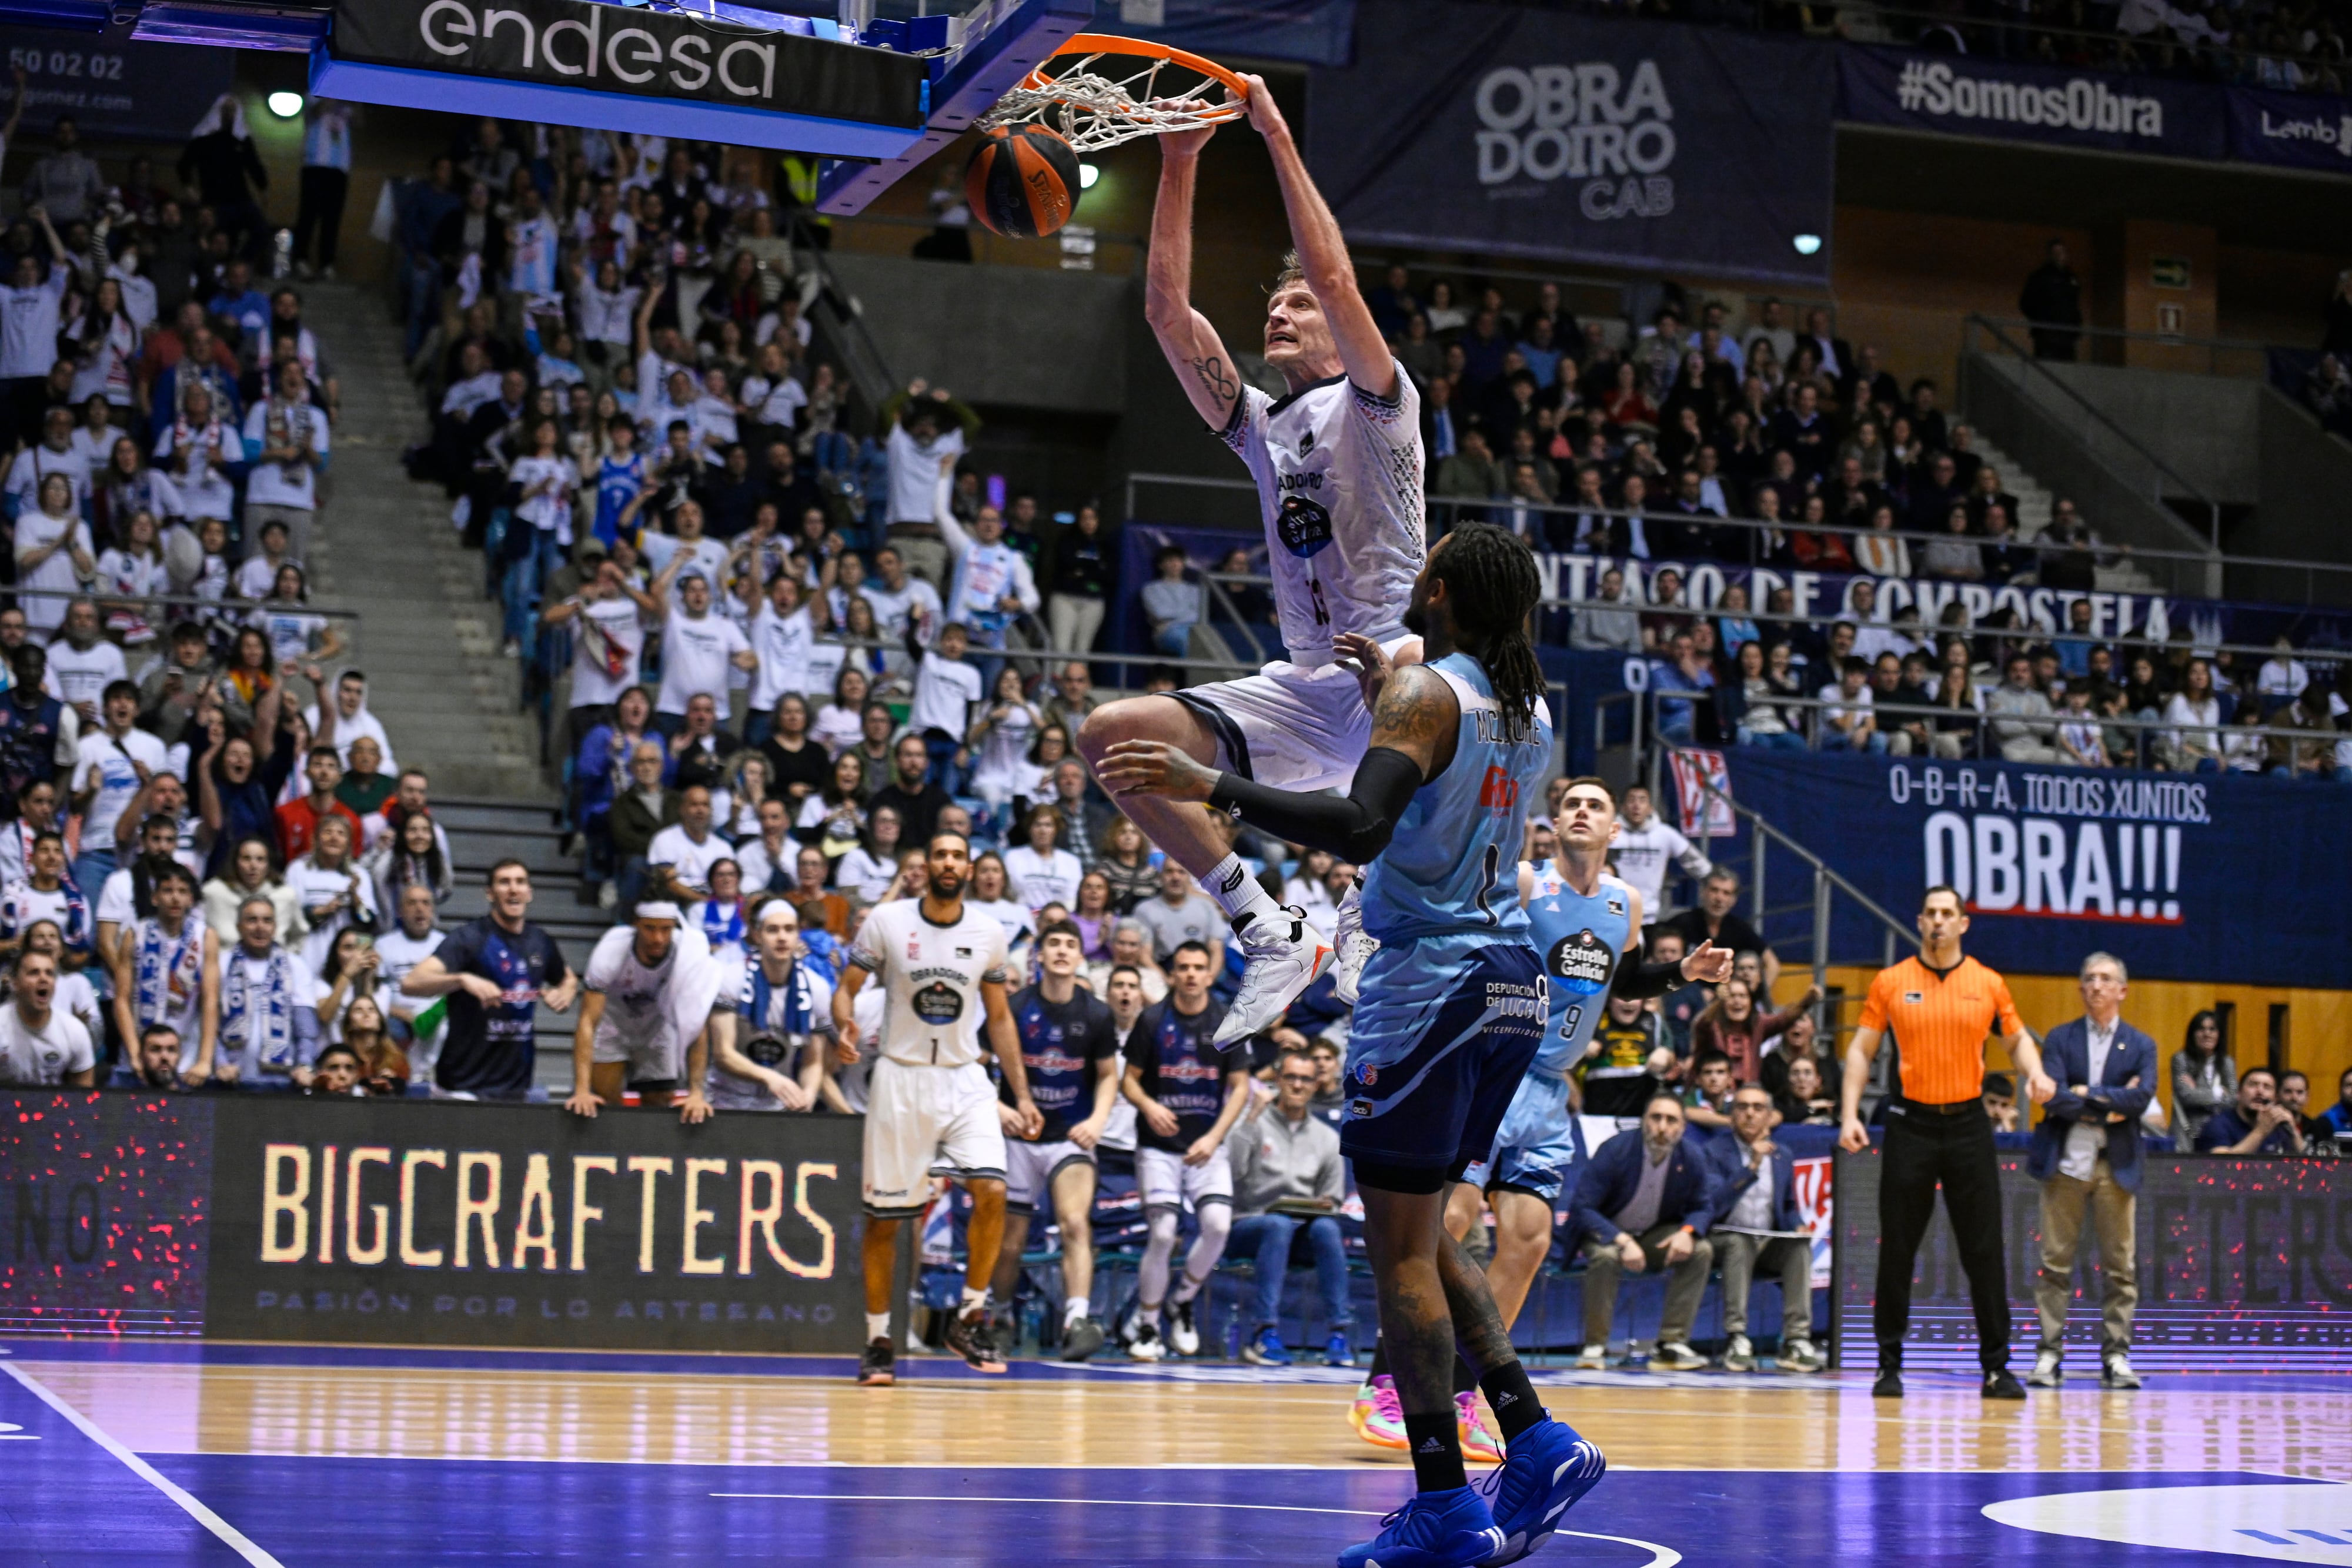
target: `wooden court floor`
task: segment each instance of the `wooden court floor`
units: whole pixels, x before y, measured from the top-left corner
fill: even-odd
[[[1409,1467],[1356,1438],[1344,1417],[1355,1375],[1319,1368],[1016,1364],[1010,1377],[982,1380],[952,1363],[917,1359],[895,1389],[856,1388],[847,1361],[244,1346],[98,1346],[17,1339],[0,1347],[0,1435],[14,1482],[0,1491],[0,1564],[590,1563],[708,1563],[715,1542],[745,1559],[998,1563],[1323,1562],[1410,1492]],[[1574,1513],[1577,1560],[1608,1564],[1911,1560],[1935,1563],[2352,1562],[2352,1378],[2153,1377],[2139,1394],[2102,1394],[2092,1378],[2019,1405],[1984,1405],[1968,1379],[1919,1375],[1903,1402],[1873,1401],[1861,1377],[1539,1373],[1546,1404],[1608,1453],[1612,1474]],[[63,1499],[109,1502],[69,1521]]]

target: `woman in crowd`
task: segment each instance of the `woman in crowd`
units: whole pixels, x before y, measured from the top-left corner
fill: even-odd
[[[815,845],[836,871],[843,857],[862,843],[866,826],[866,768],[862,758],[853,752],[836,758],[831,777],[824,789],[803,800],[795,826],[795,838]]]
[[[385,1029],[385,1009],[374,992],[354,995],[344,1009],[340,1026],[340,1042],[360,1056],[360,1081],[367,1095],[373,1097],[399,1097],[407,1093],[411,1069],[407,1054]]]
[[[169,591],[169,575],[153,514],[141,510],[127,514],[119,526],[118,542],[100,554],[95,589],[109,633],[125,647],[135,648],[153,643],[157,634],[154,599]]]
[[[841,640],[848,650],[845,665],[861,670],[866,676],[871,689],[898,691],[907,686],[912,662],[903,649],[887,643],[879,629],[871,601],[863,594],[852,594],[847,601]]]
[[[1033,913],[1051,902],[1072,905],[1076,900],[1083,867],[1076,855],[1056,846],[1062,824],[1060,815],[1047,803],[1031,808],[1022,827],[1022,841],[1005,853],[1004,862],[1014,897]]]
[[[1053,780],[1059,765],[1071,755],[1069,732],[1062,724],[1048,721],[1036,729],[1027,757],[1030,767],[1021,787],[1014,790],[1010,802],[1016,821],[1024,816],[1035,806],[1050,804],[1055,795]]]
[[[736,841],[761,834],[759,806],[770,796],[769,765],[763,754],[747,748],[737,753],[728,765],[724,787],[714,792],[714,831]]]
[[[775,705],[773,727],[760,747],[769,770],[770,791],[784,800],[795,813],[806,798],[822,789],[830,772],[830,757],[823,745],[811,735],[811,716],[807,701],[797,693],[785,693]]]
[[[262,897],[270,901],[276,916],[275,940],[281,945],[292,945],[310,930],[295,892],[276,874],[274,839],[256,833],[235,841],[229,853],[221,857],[224,866],[205,882],[201,891],[205,921],[217,936],[224,951],[239,941],[236,913],[247,898]]]
[[[110,276],[99,278],[86,308],[67,327],[64,336],[71,341],[75,373],[69,399],[78,406],[100,397],[127,422],[133,403],[133,367],[141,353],[141,333],[125,308],[121,280]]]
[[[1740,645],[1736,662],[1738,679],[1717,687],[1724,699],[1725,717],[1738,744],[1779,750],[1804,750],[1805,743],[1798,725],[1789,722],[1799,711],[1779,706],[1780,700],[1801,695],[1790,668],[1790,649],[1786,643],[1775,643],[1768,654],[1759,642],[1749,642]]]
[[[845,892],[869,904],[884,902],[898,876],[901,854],[902,821],[897,809],[885,805],[872,808],[863,839],[837,858],[834,882]]]
[[[629,763],[636,745],[648,737],[652,701],[643,687],[631,686],[620,692],[608,719],[587,731],[575,756],[572,774],[571,822],[585,840],[589,849],[583,877],[590,894],[597,895],[614,867],[609,815],[616,797],[629,787]],[[660,747],[661,767],[667,767],[667,749]]]
[[[821,706],[808,735],[835,758],[858,741],[862,732],[862,716],[870,685],[866,672],[853,663],[845,664],[834,681],[832,699]]]
[[[160,517],[164,510],[155,472],[145,464],[138,443],[130,436],[115,433],[100,463],[92,467],[91,489],[97,523],[112,538],[121,538],[126,519],[143,509]]]
[[[2170,1129],[2176,1153],[2193,1152],[2197,1138],[2214,1113],[2235,1103],[2239,1076],[2232,1059],[2223,1051],[2220,1016],[2213,1009],[2202,1009],[2194,1014],[2187,1026],[2182,1046],[2171,1061],[2172,1115]]]
[[[2165,732],[2162,752],[2165,766],[2174,771],[2213,772],[2221,768],[2220,727],[2222,721],[2222,706],[2214,685],[2211,665],[2202,658],[2189,661],[2181,686],[2167,702],[2161,717],[2171,727]]]
[[[379,1029],[385,1000],[382,957],[375,947],[373,934],[348,927],[337,933],[316,977],[319,988],[315,1009],[323,1040],[331,1042],[344,1040],[344,1010],[357,1000],[377,1007]]]
[[[711,953],[730,975],[736,972],[745,960],[749,915],[742,895],[740,865],[731,857],[713,862],[707,874],[710,897],[693,903],[686,912],[688,921],[700,930],[709,941]]]
[[[966,905],[996,920],[1003,930],[1009,951],[1026,943],[1031,934],[1031,915],[1027,907],[1009,895],[1011,883],[1003,859],[994,852],[984,852],[973,861]]]
[[[67,967],[76,955],[69,955],[62,925],[55,919],[44,917],[26,927],[23,945],[26,951],[48,955],[56,966],[57,978],[51,1004],[54,1011],[79,1019],[88,1030],[94,1046],[106,1040],[102,1005],[89,974]]]
[[[410,885],[423,885],[430,891],[436,905],[446,903],[455,890],[453,869],[446,862],[432,818],[419,811],[404,818],[396,831],[384,832],[366,859],[365,869],[375,883],[377,909],[389,913],[400,909],[402,896]]]
[[[278,692],[272,689],[255,708],[255,721],[249,735],[231,735],[219,711],[207,716],[205,746],[196,761],[199,805],[204,830],[212,846],[207,870],[217,876],[238,843],[252,837],[274,842],[278,793],[292,775],[291,754],[279,747]]]
[[[1110,936],[1118,916],[1111,905],[1110,883],[1099,870],[1088,870],[1082,875],[1071,918],[1080,931],[1087,961],[1093,964],[1108,957]]]
[[[1104,830],[1097,868],[1110,885],[1112,908],[1122,916],[1132,913],[1135,908],[1159,892],[1159,869],[1150,857],[1150,847],[1139,829],[1122,814],[1113,818]]]
[[[268,637],[271,654],[278,666],[299,665],[314,683],[320,679],[322,667],[346,651],[341,633],[328,618],[308,611],[308,579],[302,568],[289,561],[280,565],[274,575],[270,595],[255,607],[248,616],[249,623],[262,630]]]
[[[77,501],[74,481],[64,473],[52,471],[41,478],[35,507],[17,516],[14,529],[15,580],[24,592],[18,600],[27,625],[38,642],[47,643],[63,623],[69,601],[98,578],[98,563],[91,536]]]
[[[1019,670],[1008,663],[998,674],[991,700],[972,721],[966,739],[977,758],[971,776],[971,789],[992,809],[1001,810],[1013,796],[1038,794],[1032,774],[1032,766],[1024,756],[1042,721],[1037,709],[1025,696]]]
[[[1937,710],[1933,719],[1930,747],[1936,757],[1952,761],[1976,756],[1983,723],[1980,704],[1971,672],[1965,664],[1946,663],[1940,673],[1938,689],[1932,705]]]
[[[1073,524],[1055,529],[1050,538],[1051,559],[1045,572],[1050,643],[1055,652],[1084,653],[1092,648],[1103,621],[1117,572],[1116,540],[1106,535],[1098,508],[1090,504],[1078,507]]]
[[[1784,1034],[1794,1019],[1808,1011],[1823,996],[1819,987],[1809,987],[1803,997],[1790,1008],[1768,1016],[1759,1013],[1749,983],[1734,977],[1717,988],[1716,996],[1694,1020],[1691,1038],[1693,1058],[1718,1050],[1731,1060],[1734,1083],[1757,1081],[1760,1059],[1759,1047],[1766,1038]]]

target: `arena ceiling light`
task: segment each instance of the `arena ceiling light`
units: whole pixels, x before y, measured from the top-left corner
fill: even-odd
[[[1800,255],[1809,256],[1815,255],[1822,248],[1823,242],[1822,236],[1815,234],[1805,233],[1793,235],[1792,245]]]
[[[1082,191],[1091,190],[1100,178],[1102,171],[1098,165],[1089,162],[1081,162],[1079,170],[1079,183]]]
[[[300,114],[304,106],[304,95],[291,90],[280,89],[268,94],[266,102],[271,113],[280,119],[292,119]]]

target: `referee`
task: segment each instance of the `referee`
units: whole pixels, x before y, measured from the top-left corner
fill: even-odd
[[[2035,1103],[2046,1103],[2056,1090],[2000,975],[1961,954],[1961,940],[1970,925],[1956,890],[1940,885],[1927,889],[1917,919],[1922,951],[1874,977],[1847,1051],[1842,1094],[1841,1148],[1859,1154],[1870,1145],[1857,1106],[1883,1035],[1892,1030],[1899,1050],[1901,1093],[1885,1103],[1874,1325],[1880,1367],[1873,1395],[1900,1397],[1900,1372],[1916,1255],[1941,1186],[1977,1320],[1984,1397],[2022,1400],[2025,1392],[2007,1368],[2011,1326],[2005,1282],[2000,1197],[1991,1124],[1983,1108],[1984,1042],[1996,1022]]]

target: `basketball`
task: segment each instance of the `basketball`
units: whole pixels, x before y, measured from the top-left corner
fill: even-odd
[[[1069,143],[1059,133],[1034,123],[988,129],[967,170],[966,200],[978,221],[991,232],[1010,237],[1033,238],[1053,234],[1072,216],[1079,189],[1079,163]]]

